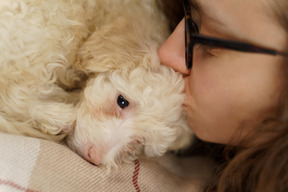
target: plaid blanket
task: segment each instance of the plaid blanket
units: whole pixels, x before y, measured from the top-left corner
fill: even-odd
[[[104,167],[97,167],[87,162],[80,157],[65,146],[48,141],[22,136],[12,135],[0,133],[0,191],[25,192],[34,192],[38,191],[49,192],[67,192],[114,191],[137,191],[146,191],[150,192],[157,191],[174,192],[181,191],[198,191],[201,184],[210,175],[213,164],[209,161],[197,157],[188,159],[178,159],[170,154],[160,158],[137,160],[130,164],[123,164],[118,170],[113,170],[109,173]]]

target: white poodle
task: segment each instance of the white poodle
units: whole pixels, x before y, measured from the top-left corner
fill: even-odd
[[[160,65],[157,55],[157,49],[168,35],[167,21],[154,0],[42,0],[0,0],[0,130],[4,132],[27,135],[51,140],[59,142],[66,139],[69,146],[87,160],[97,165],[115,166],[123,161],[130,161],[143,154],[147,156],[160,156],[168,150],[175,150],[189,145],[191,138],[191,133],[188,129],[182,109],[183,93],[183,80],[180,74],[167,67]]]

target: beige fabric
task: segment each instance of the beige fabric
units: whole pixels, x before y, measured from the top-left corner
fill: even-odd
[[[8,192],[13,191],[25,191],[32,192],[36,191],[51,192],[67,192],[114,191],[128,192],[131,191],[155,191],[159,192],[163,191],[167,192],[198,191],[200,183],[209,177],[213,164],[208,159],[198,158],[180,159],[170,155],[155,159],[142,159],[129,164],[123,164],[118,170],[113,170],[109,173],[104,167],[97,167],[87,162],[80,157],[65,146],[44,140],[0,133],[0,191]]]

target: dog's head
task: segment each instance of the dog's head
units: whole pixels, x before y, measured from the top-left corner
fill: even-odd
[[[149,156],[160,156],[168,150],[183,147],[189,143],[191,135],[186,123],[182,108],[184,97],[183,93],[184,83],[181,75],[168,67],[160,65],[157,54],[157,47],[154,41],[144,39],[142,44],[137,36],[129,33],[122,32],[121,36],[108,28],[95,32],[79,52],[79,59],[78,68],[91,75],[84,90],[81,101],[78,107],[75,131],[68,138],[68,144],[87,160],[97,165],[103,164],[109,166],[117,165],[119,162],[132,160],[143,154]],[[115,35],[107,35],[107,31],[111,31]]]
[[[136,68],[129,73],[125,71],[119,70],[103,74],[99,74],[94,78],[90,80],[84,92],[82,100],[77,113],[77,121],[75,129],[71,139],[70,144],[86,159],[97,165],[102,164],[113,164],[120,160],[132,159],[143,153],[149,156],[156,156],[161,155],[169,149],[174,147],[176,141],[181,134],[189,134],[185,120],[182,111],[183,94],[181,93],[183,88],[183,83],[180,75],[163,65],[158,72],[153,72],[141,67]]]

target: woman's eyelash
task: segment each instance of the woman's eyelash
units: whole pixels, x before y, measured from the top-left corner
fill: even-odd
[[[214,46],[203,44],[196,44],[195,47],[200,51],[206,54],[214,56],[213,51],[214,50],[217,48]]]
[[[199,51],[200,51],[205,54],[212,56],[214,56],[213,51],[213,49],[214,51],[217,47],[210,45],[198,43],[196,44],[195,45]],[[192,17],[191,20],[192,18],[192,22],[195,28],[196,28],[199,34],[200,30],[198,26],[194,20],[193,19]]]

